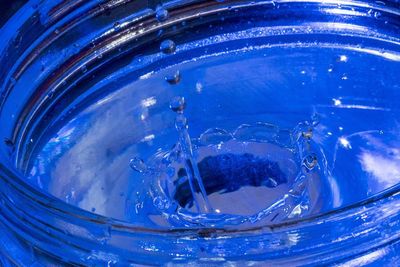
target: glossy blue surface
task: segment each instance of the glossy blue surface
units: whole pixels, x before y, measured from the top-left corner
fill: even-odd
[[[400,11],[398,2],[315,2],[179,1],[164,3],[163,7],[138,1],[120,3],[91,1],[71,3],[49,1],[25,6],[0,32],[6,43],[0,47],[1,55],[0,137],[5,141],[1,148],[1,224],[4,235],[0,242],[4,265],[57,265],[70,263],[88,265],[167,264],[280,264],[284,265],[343,264],[396,264],[398,248],[398,184],[400,177],[399,108],[400,36]]]

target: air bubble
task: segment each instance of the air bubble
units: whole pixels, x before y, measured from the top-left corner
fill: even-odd
[[[156,13],[156,19],[160,22],[162,22],[168,19],[169,15],[168,11],[162,7],[160,5],[158,8],[157,6]]]
[[[179,113],[183,113],[183,112],[186,107],[186,103],[184,97],[183,97],[177,96],[179,97],[175,97],[171,100],[169,108],[173,111]]]
[[[171,40],[167,39],[169,40],[164,40],[160,45],[160,51],[164,53],[165,54],[171,54],[175,52],[176,51],[176,47],[175,43]]]
[[[146,171],[147,169],[147,167],[144,161],[141,159],[137,157],[131,159],[129,164],[132,169],[140,173],[142,173]]]
[[[179,83],[181,79],[181,76],[179,70],[177,70],[174,74],[170,75],[167,75],[165,78],[165,79],[169,84],[174,85]]]

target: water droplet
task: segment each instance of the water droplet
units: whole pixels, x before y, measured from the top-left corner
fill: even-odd
[[[212,128],[214,129],[209,129],[202,134],[201,135],[199,139],[200,143],[203,145],[214,145],[226,142],[234,138],[233,137],[233,136],[225,130],[217,128]]]
[[[203,85],[199,82],[197,82],[196,85],[196,92],[201,93],[203,88]]]
[[[314,153],[307,155],[303,160],[303,166],[304,166],[310,171],[314,169],[314,168],[318,163],[317,155]]]
[[[97,210],[93,207],[91,210],[91,212],[95,212]]]
[[[153,199],[153,202],[154,206],[161,210],[163,210],[168,209],[170,205],[169,206],[169,201],[167,201],[167,200],[160,197],[157,197]]]
[[[337,59],[338,62],[347,62],[348,61],[348,57],[345,55],[340,55]]]
[[[329,73],[333,72],[333,65],[329,65],[328,70]]]
[[[171,40],[167,39],[169,40],[164,40],[160,45],[160,51],[164,53],[165,54],[171,54],[175,52],[176,51],[176,47],[175,43]]]
[[[156,13],[156,19],[160,22],[167,20],[169,16],[169,14],[167,10],[160,6],[158,8],[157,6]]]
[[[181,79],[181,76],[179,70],[177,70],[174,74],[170,75],[167,75],[165,78],[165,79],[169,84],[174,85],[179,83]]]
[[[348,80],[348,78],[347,74],[343,74],[341,78],[343,80]]]
[[[57,34],[61,33],[60,32],[59,29],[55,29],[54,33]]]
[[[187,121],[186,117],[181,114],[180,115],[176,117],[175,124],[175,128],[179,131],[183,129],[187,129],[188,127]]]
[[[374,15],[375,18],[377,19],[381,17],[381,13],[379,12],[375,12]]]
[[[147,167],[144,161],[141,159],[137,157],[134,157],[134,158],[130,160],[130,164],[129,164],[132,169],[140,173],[142,173],[146,171],[147,169]]]
[[[178,96],[173,98],[170,103],[170,109],[175,112],[179,113],[183,113],[183,112],[186,107],[186,103],[184,97],[182,97]]]
[[[116,21],[115,23],[114,21],[114,25],[113,23],[114,28],[118,28],[120,26],[120,22]]]

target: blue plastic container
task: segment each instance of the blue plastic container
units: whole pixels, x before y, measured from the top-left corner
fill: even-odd
[[[400,94],[400,3],[396,1],[130,1],[52,1],[28,1],[0,30],[0,263],[4,266],[129,266],[162,265],[193,266],[337,265],[341,266],[380,265],[394,266],[399,264],[400,158],[399,98]]]

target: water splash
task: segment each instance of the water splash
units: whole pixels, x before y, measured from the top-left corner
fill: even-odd
[[[192,194],[196,207],[199,212],[210,212],[212,209],[207,197],[207,194],[202,181],[198,167],[193,155],[193,149],[190,137],[188,131],[188,127],[187,120],[183,113],[186,107],[186,103],[184,97],[175,97],[171,102],[170,106],[171,110],[177,113],[175,121],[175,127],[178,132],[179,136],[179,143],[180,149],[183,154],[185,167],[187,178],[189,182]],[[200,196],[196,192],[196,188],[200,188]]]

